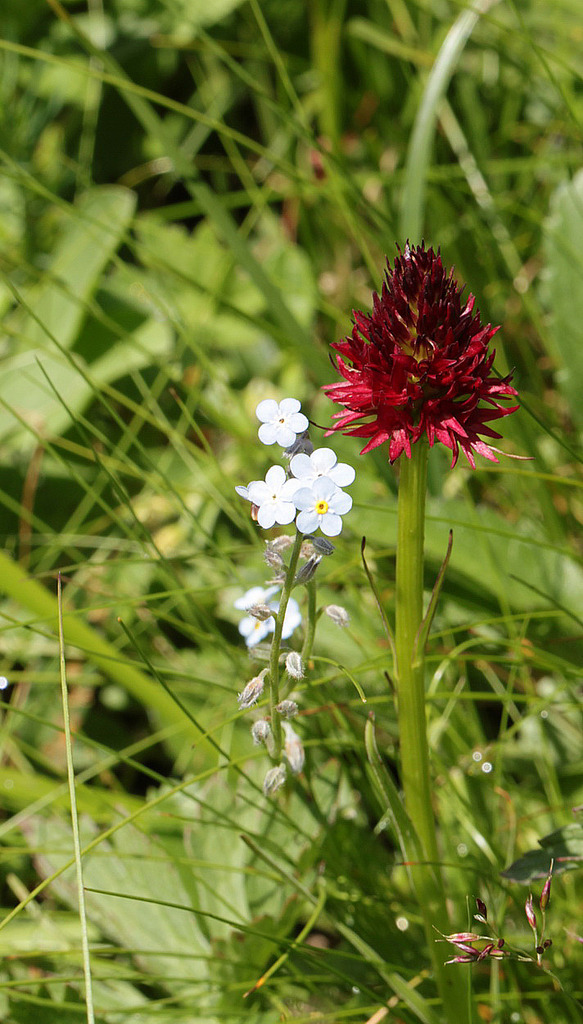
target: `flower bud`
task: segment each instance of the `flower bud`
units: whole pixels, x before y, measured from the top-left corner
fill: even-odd
[[[264,685],[264,678],[267,671],[265,668],[260,674],[249,681],[242,692],[238,695],[238,703],[241,710],[247,709],[253,706],[263,693]]]
[[[325,607],[324,610],[325,614],[337,625],[342,628],[346,628],[349,624],[350,620],[348,613],[342,606],[332,604]]]
[[[294,580],[294,584],[304,584],[308,582],[312,579],[321,560],[321,556],[317,555],[313,555],[299,570],[295,576]]]
[[[335,547],[327,538],[318,536],[312,538],[312,545],[318,554],[325,556],[333,554]]]
[[[251,734],[254,745],[259,746],[267,743],[268,740],[271,735],[271,727],[269,723],[266,719],[260,719],[253,724],[251,730]]]
[[[541,911],[544,913],[549,902],[552,878],[552,867],[551,871],[545,881],[541,894],[539,904]]]
[[[286,459],[290,459],[297,454],[304,453],[308,455],[312,454],[314,450],[314,444],[310,441],[307,430],[305,432],[297,436],[295,442],[288,448],[284,450],[283,454]]]
[[[298,680],[304,678],[304,668],[302,659],[300,654],[294,650],[288,653],[285,662],[285,667],[288,674],[291,678]]]
[[[299,774],[303,768],[305,757],[304,749],[299,736],[295,732],[289,722],[285,721],[282,724],[285,735],[284,752],[290,766],[291,771],[295,774]]]
[[[280,716],[285,719],[291,718],[297,715],[298,711],[298,706],[296,702],[292,700],[287,699],[280,702],[275,709]]]
[[[263,784],[263,791],[265,796],[269,796],[275,793],[285,783],[286,775],[285,765],[283,763],[278,766],[271,768],[266,774]]]
[[[527,899],[525,903],[525,914],[528,922],[532,930],[536,933],[537,927],[537,923],[535,914],[533,908],[533,898],[531,893]]]
[[[278,551],[273,549],[271,545],[267,543],[264,553],[264,560],[270,567],[276,571],[282,570],[285,566],[284,560],[283,559]]]
[[[484,923],[487,921],[487,909],[486,905],[483,900],[478,897],[476,899],[476,906],[479,914]]]
[[[270,606],[260,603],[254,605],[247,609],[248,614],[260,621],[265,621],[273,616],[273,610],[268,607]]]
[[[294,541],[291,536],[283,534],[269,541],[266,546],[271,550],[279,554],[281,554],[293,546]]]
[[[314,556],[315,550],[313,543],[312,544],[313,539],[311,536],[309,539],[305,539],[302,543],[300,549],[300,558],[307,560]]]
[[[449,942],[455,944],[468,943],[480,940],[483,938],[480,934],[472,932],[458,932],[444,935],[444,938]]]
[[[486,958],[491,952],[494,948],[494,943],[489,941],[479,953],[477,957],[477,961],[480,961]]]

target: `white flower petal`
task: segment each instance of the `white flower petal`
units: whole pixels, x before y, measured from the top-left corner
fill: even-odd
[[[301,433],[308,429],[309,421],[303,413],[295,413],[287,419],[291,428],[297,433]]]
[[[273,465],[268,470],[265,477],[265,482],[269,488],[270,488],[274,491],[279,490],[285,482],[286,478],[286,474],[284,468],[279,465]]]
[[[279,415],[279,404],[273,399],[267,399],[260,402],[256,408],[256,415],[259,420],[264,423],[271,422],[278,419]]]
[[[315,501],[313,493],[311,489],[306,487],[300,487],[294,494],[294,503],[297,509],[301,511],[305,511],[314,507]]]
[[[281,423],[276,426],[275,431],[277,443],[283,448],[288,448],[296,441],[296,431],[286,423],[282,424]]]
[[[296,413],[298,413],[301,408],[301,404],[299,400],[295,398],[285,398],[279,403],[278,410],[280,415],[288,417]]]
[[[255,586],[247,590],[245,594],[234,602],[234,607],[237,609],[247,610],[257,604],[265,604],[277,591],[278,587],[271,587],[267,588],[259,586]]]
[[[324,500],[329,503],[338,492],[338,488],[329,477],[322,476],[317,478],[314,482],[312,488],[312,494],[315,496],[316,500]]]
[[[296,509],[293,503],[285,501],[279,501],[275,507],[276,522],[280,525],[287,525],[294,521],[296,513]]]
[[[299,489],[303,487],[302,481],[290,478],[291,479],[286,480],[279,493],[282,499],[287,500],[292,500]]]
[[[290,459],[290,469],[294,476],[299,480],[308,479],[312,479],[312,466],[310,456],[304,453],[299,453]]]
[[[329,501],[330,508],[333,513],[342,515],[347,513],[352,507],[353,502],[351,496],[344,491],[338,490]]]
[[[353,467],[347,464],[339,463],[330,470],[328,474],[335,484],[340,487],[349,486],[355,479],[356,473]]]
[[[277,429],[275,425],[271,423],[263,423],[259,428],[258,435],[261,442],[266,445],[271,445],[277,442]]]
[[[257,516],[257,520],[260,526],[264,529],[270,529],[276,522],[276,507],[274,503],[265,504],[265,503],[258,507]]]
[[[343,523],[341,517],[329,512],[319,517],[321,521],[319,524],[322,533],[329,537],[338,536],[342,529]]]
[[[288,639],[297,627],[301,624],[302,618],[298,603],[295,599],[290,598],[284,619],[282,634],[282,639]]]
[[[239,624],[239,632],[245,639],[247,647],[253,646],[266,638],[273,629],[273,619],[262,622],[249,616],[243,619]]]
[[[314,511],[310,509],[299,513],[296,520],[297,527],[300,532],[308,534],[313,533],[318,527],[319,515]]]
[[[326,447],[314,450],[310,458],[311,465],[317,476],[329,476],[332,468],[336,465],[337,457],[333,450]]]
[[[263,503],[270,500],[273,492],[264,481],[253,481],[248,487],[248,499],[254,504],[259,506]]]

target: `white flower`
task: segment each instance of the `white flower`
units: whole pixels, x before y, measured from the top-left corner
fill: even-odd
[[[339,487],[349,486],[355,479],[355,470],[347,464],[337,462],[337,455],[329,448],[325,447],[316,450],[310,455],[302,453],[293,456],[290,462],[290,469],[294,476],[301,481],[303,485],[308,486],[320,477],[326,476],[330,479]]]
[[[247,615],[241,621],[238,627],[240,634],[244,637],[247,646],[251,647],[262,641],[274,631],[275,623],[273,617],[263,621],[257,619],[251,615]],[[267,604],[276,614],[279,608],[279,602],[270,600],[277,591],[277,587],[264,588],[257,586],[249,589],[242,597],[237,599],[234,603],[235,608],[248,611],[258,605]],[[282,633],[282,639],[288,639],[300,624],[302,618],[298,603],[295,599],[290,598],[286,610]]]
[[[277,591],[277,587],[272,587],[266,588],[259,586],[254,586],[248,590],[245,594],[234,602],[234,607],[241,610],[248,610],[256,605],[267,604],[269,600]]]
[[[274,628],[274,622],[273,617],[262,621],[248,614],[240,622],[238,628],[240,633],[245,639],[246,645],[250,647],[255,645],[267,637]],[[234,602],[235,608],[247,611],[258,604],[266,604],[278,589],[273,587],[267,589],[259,586],[251,588],[240,598]]]
[[[326,477],[318,477],[310,488],[301,488],[294,494],[294,501],[299,513],[296,521],[297,529],[303,533],[312,533],[319,527],[326,536],[338,536],[342,529],[342,521],[341,516],[350,510],[352,506],[352,498],[335,485],[333,481]]]
[[[244,638],[247,646],[252,647],[266,638],[273,630],[273,620],[260,621],[250,616],[246,616],[240,622],[238,628],[240,633]]]
[[[294,479],[287,479],[283,466],[275,465],[268,470],[264,481],[252,481],[245,490],[247,493],[243,495],[257,507],[257,520],[262,528],[269,529],[275,524],[286,525],[293,521],[296,511],[293,496],[298,488],[298,481]]]
[[[260,441],[266,445],[271,445],[277,442],[284,449],[289,447],[296,441],[296,435],[305,431],[309,424],[307,417],[300,412],[301,404],[297,399],[287,398],[278,403],[273,399],[267,399],[260,402],[256,409],[256,414],[261,423],[258,433]]]

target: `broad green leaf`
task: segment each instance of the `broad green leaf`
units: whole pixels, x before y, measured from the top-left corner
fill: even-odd
[[[37,811],[40,806],[66,809],[69,805],[68,787],[66,781],[60,782],[43,777],[40,773],[24,773],[9,767],[0,767],[0,790],[3,795],[3,801],[5,809],[15,812],[28,808],[34,803]],[[123,807],[128,813],[138,810],[142,805],[142,800],[131,795],[107,790],[95,785],[77,785],[77,801],[80,812],[91,814],[95,821],[109,823],[118,808]]]
[[[128,190],[114,186],[94,188],[84,193],[71,211],[70,219],[66,221],[54,251],[39,282],[22,291],[23,313],[15,317],[10,329],[19,337],[19,349],[38,349],[55,352],[53,337],[61,348],[68,349],[73,345],[82,322],[86,315],[86,304],[94,292],[107,264],[116,251],[132,219],[135,206],[135,196]]]
[[[541,849],[529,851],[510,865],[500,874],[509,880],[526,884],[535,879],[547,877],[550,869],[551,861],[553,861],[553,874],[580,867],[583,863],[583,823],[577,822],[563,827],[542,838],[539,842]]]
[[[82,360],[79,369],[63,355],[40,350],[25,352],[5,361],[0,379],[0,439],[10,437],[13,445],[25,450],[33,449],[37,443],[36,433],[43,437],[59,435],[71,428],[75,415],[84,411],[101,385],[108,384],[127,374],[158,362],[169,355],[173,332],[167,324],[151,318],[146,320],[133,332],[117,342],[87,369],[88,379],[82,371]]]

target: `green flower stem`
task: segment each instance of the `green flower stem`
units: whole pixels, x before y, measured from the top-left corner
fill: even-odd
[[[280,716],[275,709],[280,700],[279,683],[279,663],[281,640],[285,616],[295,577],[301,548],[305,536],[297,530],[295,542],[291,555],[282,590],[271,647],[269,671],[270,709],[271,726],[274,743],[273,759],[277,762],[281,759],[282,741],[282,732]]]
[[[443,880],[439,867],[439,857],[432,801],[425,705],[424,651],[415,648],[423,617],[423,558],[425,505],[428,447],[423,441],[412,446],[411,459],[401,455],[398,503],[398,526],[396,572],[396,615],[395,644],[397,668],[397,688],[401,775],[406,810],[419,839],[423,862],[411,867],[411,874],[423,919],[437,984],[443,1003],[443,1015],[448,1024],[463,1024],[469,1020],[465,979],[456,971],[444,966],[435,928],[445,933],[449,932]]]

